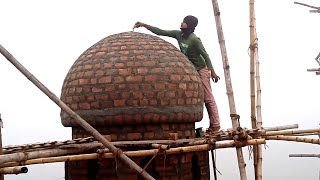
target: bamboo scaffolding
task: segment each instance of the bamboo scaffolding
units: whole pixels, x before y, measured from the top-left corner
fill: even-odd
[[[1,45],[0,46],[0,51],[3,56],[9,61],[24,75],[35,85],[44,93],[63,110],[72,118],[82,127],[89,133],[99,141],[113,153],[115,153],[119,158],[121,160],[126,164],[130,166],[133,169],[140,175],[146,179],[154,179],[153,177],[148,174],[145,170],[140,167],[133,161],[125,155],[117,148],[114,146],[106,139],[95,129],[88,123],[72,110],[53,93],[46,87],[35,77],[21,64]]]
[[[289,154],[289,157],[316,157],[320,158],[320,154]]]
[[[191,152],[208,151],[212,149],[212,148],[216,149],[229,148],[236,147],[237,143],[234,141],[229,141],[225,142],[216,142],[214,146],[210,144],[197,145],[193,146],[181,147],[175,148],[171,148],[168,150],[161,150],[157,149],[147,150],[132,151],[128,151],[122,152],[125,154],[129,157],[137,157],[152,156],[156,154],[163,153],[167,155],[172,154],[187,153]],[[52,157],[32,159],[27,159],[22,163],[25,165],[38,164],[53,163],[57,162],[74,161],[85,160],[105,158],[113,158],[116,156],[112,153],[107,153],[101,154],[97,153],[94,153],[90,154],[72,155],[68,156]],[[248,145],[265,144],[265,139],[254,139],[243,142],[243,145]],[[20,162],[7,162],[9,163],[0,164],[0,167],[9,167],[16,166],[20,164]]]
[[[233,130],[240,126],[239,117],[236,112],[236,110],[233,91],[232,87],[230,71],[230,66],[228,60],[227,52],[224,38],[221,20],[220,16],[220,12],[218,2],[217,0],[212,0],[213,7],[216,25],[221,54],[223,64],[225,80],[226,87],[228,98],[230,110],[230,114],[232,123]],[[246,180],[247,178],[245,167],[246,166],[244,161],[242,149],[240,148],[236,148],[238,163],[240,174],[240,179],[242,180]]]
[[[293,135],[297,134],[312,133],[320,133],[320,128],[315,128],[317,129],[311,129],[299,130],[283,131],[271,131],[267,132],[264,134],[262,135],[265,136],[269,136],[284,135]]]
[[[305,138],[290,136],[277,135],[279,136],[269,136],[263,137],[267,140],[278,140],[289,141],[300,142],[305,143],[316,144],[320,144],[320,139]]]
[[[10,167],[0,168],[0,174],[4,175],[5,174],[17,174],[26,173],[28,172],[28,168],[24,166],[23,167],[17,166],[15,167]]]

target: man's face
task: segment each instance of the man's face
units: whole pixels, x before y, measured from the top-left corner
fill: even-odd
[[[187,24],[183,21],[181,24],[180,29],[182,28],[183,29],[187,28]]]

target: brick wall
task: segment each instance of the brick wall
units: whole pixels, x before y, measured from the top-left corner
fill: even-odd
[[[153,159],[151,163],[147,166],[146,171],[152,176],[156,179],[167,180],[210,180],[209,167],[209,156],[207,151],[201,151],[203,152],[189,153],[183,153],[175,155],[160,155]],[[138,180],[143,179],[133,170],[125,164],[119,160],[111,159],[101,159],[99,160],[82,161],[72,162],[68,162],[66,165],[66,179],[69,180]],[[137,158],[131,158],[132,160],[143,168],[149,161],[153,157],[141,157]]]

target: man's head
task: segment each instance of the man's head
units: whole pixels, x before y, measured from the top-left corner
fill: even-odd
[[[191,29],[195,29],[195,27],[196,27],[198,23],[198,19],[195,17],[191,15],[186,16],[183,20],[183,23],[184,21],[187,25],[187,28]]]
[[[196,27],[198,23],[198,19],[196,17],[189,15],[187,16],[183,19],[183,22],[182,22],[180,27],[182,34],[183,37],[187,37],[192,33],[194,32],[195,28]]]

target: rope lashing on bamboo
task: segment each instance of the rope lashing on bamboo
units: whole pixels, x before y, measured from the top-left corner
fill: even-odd
[[[250,138],[248,137],[252,138],[250,137],[252,136],[248,135],[247,130],[240,127],[239,126],[236,130],[232,130],[231,134],[235,143],[235,147],[239,148],[242,147],[243,147],[247,145],[247,140]]]
[[[240,124],[240,120],[239,122],[240,118],[240,115],[236,114],[232,114],[231,112],[230,116],[231,118],[235,117],[237,120],[238,124]]]

